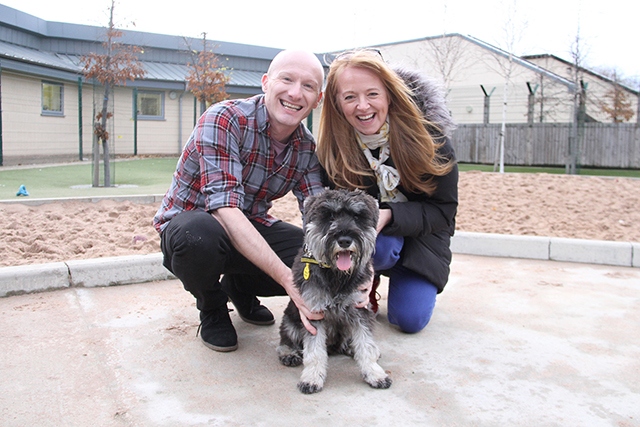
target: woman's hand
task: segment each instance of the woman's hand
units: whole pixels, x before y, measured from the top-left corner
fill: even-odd
[[[379,234],[383,228],[390,223],[391,223],[393,217],[391,209],[380,209],[379,212],[379,216],[378,223],[376,229]]]
[[[374,276],[372,275],[370,280],[362,284],[358,287],[358,291],[357,298],[355,302],[355,308],[366,308],[370,302],[369,297],[373,286]]]

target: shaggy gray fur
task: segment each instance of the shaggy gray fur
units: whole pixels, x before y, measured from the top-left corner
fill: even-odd
[[[286,366],[305,365],[298,385],[300,392],[307,394],[318,392],[323,388],[327,370],[328,353],[337,353],[353,356],[360,368],[364,380],[373,388],[389,388],[392,381],[377,362],[380,354],[371,332],[376,318],[370,308],[355,308],[360,303],[368,302],[368,292],[358,289],[363,285],[371,282],[373,274],[371,257],[375,248],[378,211],[375,199],[362,191],[329,190],[305,200],[305,245],[296,258],[292,267],[294,282],[307,306],[311,311],[321,311],[325,314],[323,320],[311,322],[318,330],[314,336],[305,329],[296,306],[291,300],[285,311],[280,328],[281,341],[277,350],[281,363]]]

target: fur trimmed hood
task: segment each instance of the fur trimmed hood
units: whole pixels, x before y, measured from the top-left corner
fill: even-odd
[[[444,88],[434,80],[427,77],[419,71],[410,70],[402,67],[394,67],[394,71],[403,79],[405,83],[413,93],[414,100],[426,119],[436,125],[438,129],[429,129],[430,133],[442,134],[443,136],[450,137],[452,132],[455,128],[455,124],[447,107],[445,97]]]

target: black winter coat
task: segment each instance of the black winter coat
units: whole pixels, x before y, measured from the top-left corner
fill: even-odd
[[[404,244],[400,259],[401,265],[423,276],[438,288],[438,293],[442,292],[448,280],[451,260],[450,240],[455,230],[455,219],[458,203],[458,169],[456,164],[448,175],[434,178],[438,188],[432,195],[411,193],[399,187],[400,191],[408,198],[408,202],[396,203],[386,203],[380,208],[391,208],[394,220],[382,230],[382,234],[404,236]],[[433,139],[443,144],[438,152],[446,158],[455,160],[455,155],[449,136],[454,127],[441,90],[438,86],[418,73],[402,69],[394,70],[402,77],[413,92],[414,100],[425,116],[435,127],[428,129]],[[367,192],[379,200],[379,190],[376,181],[372,179],[365,183]],[[385,163],[393,165],[392,158]]]

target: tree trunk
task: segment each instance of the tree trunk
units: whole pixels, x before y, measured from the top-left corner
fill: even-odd
[[[110,187],[111,185],[110,160],[109,137],[104,137],[106,138],[102,138],[103,153],[104,171],[104,187]],[[111,88],[111,84],[107,82],[105,85],[105,89],[103,101],[101,121],[102,128],[104,132],[103,135],[108,135],[107,130],[108,106]]]

